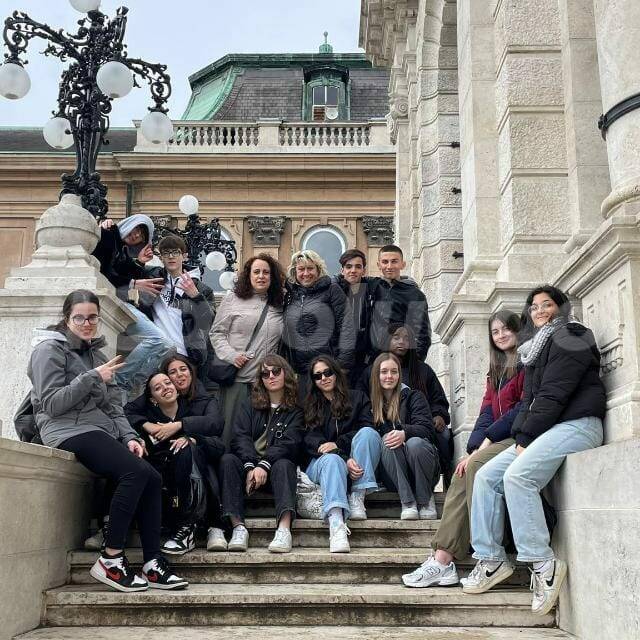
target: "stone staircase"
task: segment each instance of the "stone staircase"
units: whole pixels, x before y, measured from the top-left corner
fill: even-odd
[[[154,590],[131,594],[116,593],[94,582],[87,573],[96,556],[93,552],[74,551],[69,554],[69,584],[44,593],[43,627],[18,637],[22,640],[65,640],[137,637],[187,640],[241,638],[257,635],[266,640],[290,638],[293,633],[314,640],[338,637],[342,640],[373,638],[444,640],[532,640],[570,637],[554,628],[555,613],[540,618],[531,614],[527,571],[518,570],[507,585],[476,597],[463,594],[460,588],[407,589],[400,584],[400,574],[416,567],[425,557],[438,521],[400,521],[396,494],[380,493],[367,498],[368,521],[351,523],[351,554],[329,554],[327,528],[319,521],[297,520],[293,528],[294,548],[291,554],[271,554],[265,549],[273,534],[272,510],[267,497],[257,496],[251,501],[247,525],[250,532],[250,550],[246,553],[209,553],[201,545],[193,552],[174,560],[178,573],[188,578],[192,585],[186,591],[166,592]],[[134,565],[141,563],[141,551],[133,548],[128,555]],[[465,575],[473,565],[470,558],[458,567]],[[443,503],[441,494],[437,501],[440,512]]]

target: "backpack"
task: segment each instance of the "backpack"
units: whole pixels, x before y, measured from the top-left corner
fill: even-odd
[[[31,396],[29,391],[20,404],[14,416],[14,427],[17,434],[21,441],[37,444],[42,444],[39,429],[36,423]]]

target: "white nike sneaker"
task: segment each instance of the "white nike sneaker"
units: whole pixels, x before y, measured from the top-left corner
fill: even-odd
[[[350,553],[350,545],[348,540],[348,536],[351,532],[345,524],[341,523],[336,527],[330,529],[330,553]]]
[[[365,496],[364,492],[360,491],[354,491],[348,495],[348,499],[350,514],[349,520],[366,520],[367,516],[364,502]]]
[[[446,566],[437,561],[434,556],[430,556],[428,559],[412,572],[402,576],[402,580],[405,586],[413,588],[420,588],[434,586],[451,586],[459,584],[459,579],[455,565],[452,561]]]
[[[554,559],[551,567],[545,572],[540,572],[532,571],[530,588],[533,592],[532,607],[532,613],[539,615],[543,615],[549,612],[554,606],[558,598],[563,583],[567,573],[567,565],[563,560]]]
[[[461,580],[463,587],[463,592],[469,594],[481,594],[507,579],[512,575],[515,569],[513,565],[508,561],[501,562],[493,569],[483,560],[479,560],[476,565],[467,578]]]

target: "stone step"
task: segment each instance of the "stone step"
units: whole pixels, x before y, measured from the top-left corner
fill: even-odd
[[[319,583],[315,584],[274,585],[194,584],[184,591],[169,591],[149,590],[145,592],[124,594],[110,590],[103,586],[71,585],[45,592],[44,624],[48,626],[120,626],[134,622],[141,626],[222,625],[323,625],[330,624],[392,626],[399,625],[448,626],[549,627],[554,625],[554,612],[544,616],[535,616],[530,612],[531,596],[527,589],[508,587],[473,596],[463,594],[460,588],[407,589],[400,585],[340,585]]]
[[[377,492],[366,495],[365,504],[369,518],[399,518],[401,509],[398,493],[386,491],[377,491]],[[249,517],[273,517],[275,514],[272,495],[267,493],[257,492],[247,499],[246,508],[246,515]],[[441,491],[435,491],[436,506],[439,516],[442,514],[442,508],[445,498],[445,494]]]
[[[249,626],[242,628],[241,633],[238,627],[221,626],[217,627],[144,627],[127,626],[123,627],[57,627],[41,628],[19,636],[14,640],[109,640],[130,640],[134,638],[145,638],[145,640],[220,640],[256,638],[263,640],[290,640],[295,637],[307,640],[326,640],[332,638],[343,640],[378,640],[382,637],[386,640],[571,640],[571,636],[557,629],[544,629],[457,627],[390,627],[357,626],[349,627],[323,626],[300,627],[264,626]]]
[[[193,583],[219,584],[223,583],[242,584],[312,584],[318,582],[329,584],[400,584],[402,574],[413,570],[428,556],[429,549],[366,548],[353,550],[348,554],[332,554],[325,548],[295,548],[290,554],[273,554],[264,549],[251,549],[246,553],[224,552],[208,552],[203,549],[197,549],[187,554],[169,559],[178,574]],[[70,580],[72,584],[97,584],[88,573],[97,556],[94,552],[78,551],[70,554]],[[507,583],[513,585],[527,586],[530,581],[527,568],[521,565]],[[457,565],[461,577],[466,576],[475,563],[470,557]],[[141,550],[133,550],[128,553],[128,558],[136,569],[142,564]]]

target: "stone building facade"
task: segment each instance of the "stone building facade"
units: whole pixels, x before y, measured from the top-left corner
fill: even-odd
[[[553,487],[560,522],[554,539],[560,554],[568,559],[571,572],[560,606],[560,626],[583,638],[636,638],[640,633],[637,594],[639,584],[638,555],[640,475],[633,460],[639,444],[640,421],[637,389],[640,385],[639,330],[639,293],[640,111],[630,110],[600,133],[599,115],[614,116],[616,105],[637,93],[640,85],[636,35],[640,26],[640,4],[629,0],[361,0],[360,44],[375,65],[390,68],[390,132],[397,145],[396,230],[401,244],[412,254],[413,275],[422,283],[430,300],[438,347],[430,357],[439,371],[447,375],[458,451],[462,450],[477,415],[488,365],[487,318],[498,308],[521,310],[527,291],[543,281],[555,284],[571,294],[578,315],[593,329],[602,353],[602,375],[608,395],[604,448],[569,457]],[[610,561],[618,568],[612,576]]]

